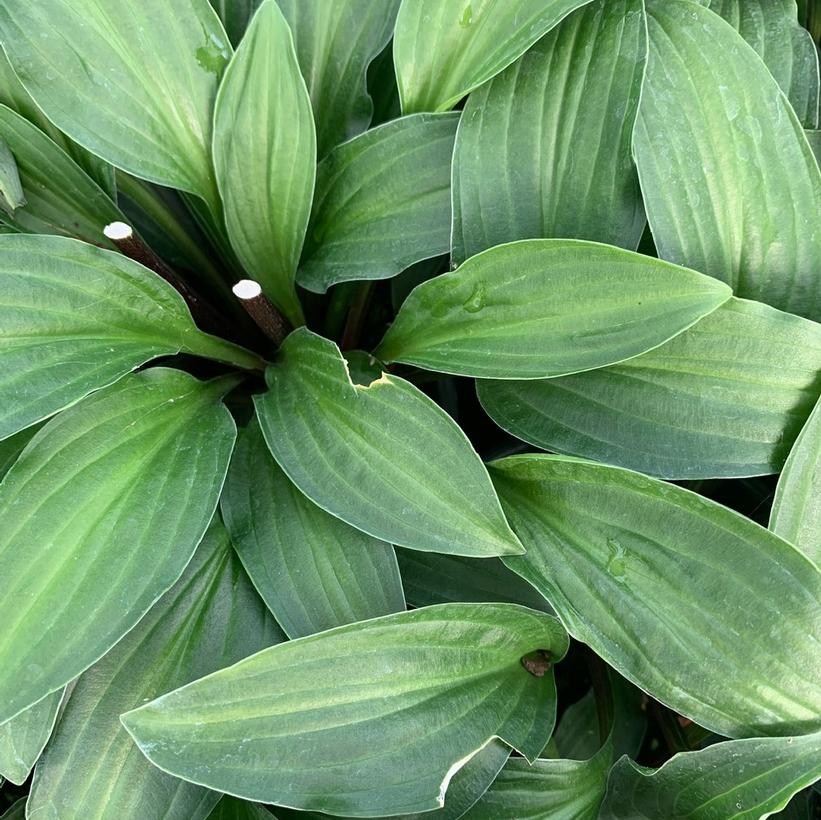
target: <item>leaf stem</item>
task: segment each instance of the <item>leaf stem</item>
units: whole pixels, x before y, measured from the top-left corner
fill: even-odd
[[[246,279],[240,281],[233,286],[233,293],[239,300],[241,305],[263,333],[279,347],[292,329],[291,325],[263,292],[259,283],[253,280]]]

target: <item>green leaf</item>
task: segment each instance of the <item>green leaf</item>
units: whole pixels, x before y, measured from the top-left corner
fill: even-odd
[[[821,401],[816,406],[798,437],[786,461],[776,489],[770,520],[770,529],[779,536],[792,543],[821,567]]]
[[[260,358],[242,348],[198,331],[180,294],[157,275],[124,256],[61,237],[10,235],[0,237],[0,352],[4,365],[0,380],[0,438],[4,438],[73,403],[97,388],[106,386],[151,358],[183,352],[210,357],[245,367],[259,366]]]
[[[731,296],[730,289],[696,272],[614,247],[575,240],[533,239],[497,246],[472,257],[455,272],[443,274],[414,288],[375,353],[383,361],[399,361],[436,371],[487,378],[534,379],[594,369],[636,356],[665,342],[717,308]]]
[[[301,328],[290,335],[281,348],[278,361],[265,372],[269,392],[254,399],[264,437],[275,459],[299,489],[323,509],[378,539],[417,549],[481,557],[518,553],[523,550],[508,526],[485,469],[463,432],[436,404],[410,383],[385,373],[368,386],[355,385],[349,378],[344,360],[335,344]]]
[[[324,292],[332,285],[345,281],[391,278],[418,261],[446,253],[450,247],[451,195],[450,178],[452,153],[459,117],[456,113],[411,115],[382,125],[336,148],[318,167],[314,208],[298,279],[302,286],[316,292]]]
[[[730,283],[738,296],[759,300],[810,318],[821,318],[821,280],[817,275],[817,261],[821,256],[821,174],[793,109],[762,61],[730,25],[708,9],[689,0],[647,0],[650,55],[634,138],[634,150],[650,226],[660,256]]]
[[[108,196],[62,148],[28,121],[7,107],[0,105],[0,138],[10,146],[19,170],[25,201],[13,214],[0,216],[0,220],[19,231],[27,233],[67,235],[92,243],[113,247],[103,235],[103,229],[108,223],[124,220],[122,213]]]
[[[24,194],[17,165],[15,158],[0,130],[0,210],[6,211],[6,215],[14,216],[14,211],[26,204],[26,198]]]
[[[246,271],[261,283],[267,294],[295,325],[302,323],[302,312],[294,287],[294,279],[309,217],[314,183],[316,155],[314,125],[308,95],[300,73],[289,28],[274,0],[267,0],[260,7],[227,70],[217,98],[214,129],[214,162],[218,184],[225,208],[225,220],[231,244]]]
[[[12,719],[0,725],[0,774],[13,783],[20,785],[24,783],[41,754],[52,733],[64,695],[64,690],[60,689],[47,696]]]
[[[728,21],[760,56],[790,101],[799,119],[806,128],[814,128],[818,126],[819,95],[819,75],[818,54],[810,33],[797,21],[795,0],[706,0],[705,5]]]
[[[34,425],[4,439],[0,440],[0,480],[5,475],[17,459],[26,446],[39,429],[41,425]]]
[[[527,549],[526,555],[504,560],[545,595],[572,636],[587,644],[620,673],[666,705],[707,728],[728,737],[812,732],[821,726],[818,709],[821,685],[815,672],[821,663],[821,644],[815,639],[821,620],[821,572],[795,548],[748,519],[684,489],[625,470],[566,458],[534,455],[508,458],[492,464],[492,475],[511,521]]]
[[[358,817],[440,808],[450,777],[492,738],[497,736],[532,760],[541,749],[551,732],[555,714],[555,689],[552,670],[540,678],[524,669],[522,657],[537,650],[548,651],[557,662],[567,650],[567,637],[555,618],[511,605],[451,604],[388,616],[281,644],[122,716],[123,723],[152,762],[171,773],[250,799]]]
[[[526,760],[511,758],[479,802],[464,816],[464,820],[554,820],[596,820],[601,802],[604,796],[612,757],[612,746],[607,742],[591,760],[582,761],[565,759],[536,760],[531,766]]]
[[[569,13],[587,0],[522,0],[512,3],[507,0],[402,0],[394,33],[394,57],[403,113],[449,110],[469,92],[502,71]]]
[[[166,775],[147,761],[120,723],[120,714],[149,700],[284,639],[250,583],[232,549],[223,525],[215,518],[182,577],[106,656],[81,676],[72,693],[56,731],[37,767],[29,801],[31,816],[72,817],[94,820],[118,817],[145,820],[190,820],[207,817],[221,795]]]
[[[327,513],[304,496],[276,464],[267,448],[257,421],[253,421],[240,435],[232,459],[221,503],[224,518],[239,555],[256,588],[289,637],[298,638],[341,625],[405,610],[405,600],[396,559],[392,546],[369,536]]]
[[[778,472],[820,393],[821,326],[759,303],[732,299],[696,325],[655,350],[615,366],[559,379],[527,382],[485,381],[477,383],[481,404],[494,421],[510,433],[543,449],[589,458],[672,479],[752,476]]]
[[[211,4],[219,16],[232,43],[235,47],[240,43],[255,10],[259,7],[261,0],[210,0]]]
[[[601,820],[709,820],[714,817],[723,820],[758,820],[784,808],[792,796],[821,777],[821,733],[801,737],[748,739],[718,743],[700,751],[677,754],[660,768],[654,771],[638,765],[626,757],[621,758],[611,772],[607,796],[600,815]]]
[[[40,430],[0,484],[0,515],[7,524],[0,533],[0,552],[5,592],[0,605],[0,724],[73,679],[108,651],[180,576],[214,513],[236,434],[232,417],[218,399],[232,384],[224,379],[204,384],[179,371],[157,368],[128,376],[62,413]]]
[[[237,799],[226,795],[221,800],[212,813],[208,816],[208,820],[275,820],[274,816],[261,805]]]
[[[406,597],[409,603],[415,607],[454,602],[476,603],[489,602],[515,603],[537,610],[551,612],[550,608],[541,595],[497,558],[474,558],[399,548],[396,553]]]
[[[366,130],[372,119],[373,103],[367,91],[366,80],[368,65],[389,43],[400,0],[334,0],[276,0],[292,32],[299,65],[310,95],[317,132],[317,153],[321,159],[336,145]]]
[[[26,798],[24,797],[18,800],[1,816],[1,820],[26,820]]]
[[[807,130],[804,132],[819,165],[821,165],[821,130]]]
[[[636,250],[646,222],[636,173],[631,154],[631,143],[646,57],[646,38],[642,0],[599,0],[572,13],[509,68],[471,94],[465,106],[454,155],[454,185],[453,261],[459,263],[482,250],[513,240],[544,237],[589,239]]]
[[[129,0],[78,0],[69,4],[59,0],[40,0],[36,3],[0,0],[0,38],[13,68],[35,102],[56,126],[91,152],[136,176],[201,196],[215,217],[221,212],[210,159],[211,125],[214,99],[221,74],[232,51],[219,19],[207,0],[144,0],[137,5]]]

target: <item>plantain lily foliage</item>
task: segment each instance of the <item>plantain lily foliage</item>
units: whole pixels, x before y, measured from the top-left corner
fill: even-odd
[[[817,0],[0,0],[0,817],[39,820],[293,820],[334,817],[445,820],[744,820],[821,817],[821,151]]]

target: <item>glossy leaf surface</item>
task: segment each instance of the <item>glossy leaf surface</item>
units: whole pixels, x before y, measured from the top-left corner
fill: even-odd
[[[123,716],[124,723],[148,757],[163,769],[250,799],[359,817],[440,808],[449,778],[492,737],[497,736],[532,759],[545,744],[555,717],[555,693],[552,671],[539,678],[524,669],[521,657],[542,648],[558,661],[567,649],[567,638],[555,619],[513,605],[451,604],[389,616],[281,644]]]
[[[521,456],[494,462],[491,472],[507,512],[528,553],[504,561],[543,592],[573,636],[587,644],[620,673],[667,706],[724,736],[780,735],[817,730],[821,724],[817,708],[821,692],[818,676],[821,572],[795,548],[739,514],[688,491],[629,471],[563,457]]]
[[[417,549],[484,557],[522,552],[521,547],[507,524],[483,464],[460,429],[439,407],[410,383],[386,373],[366,387],[351,382],[344,360],[335,344],[303,329],[291,334],[281,348],[278,361],[265,372],[269,392],[254,399],[264,437],[276,461],[301,491],[325,510],[378,539]]]
[[[181,575],[213,515],[235,438],[234,422],[219,398],[231,385],[222,381],[202,383],[179,371],[157,368],[128,376],[56,417],[37,434],[0,484],[0,514],[7,523],[0,535],[0,550],[6,593],[0,602],[0,620],[5,625],[0,640],[0,722],[7,720],[76,677],[110,649]]]
[[[63,690],[57,690],[12,719],[0,725],[0,775],[12,782],[19,785],[25,782],[38,759],[52,732],[64,694]]]
[[[531,379],[550,377],[597,368],[636,356],[669,340],[729,299],[730,289],[700,274],[655,259],[597,243],[568,240],[533,239],[497,246],[472,257],[455,272],[443,274],[416,287],[406,300],[375,354],[384,361],[399,361],[442,372],[486,378]]]
[[[482,406],[499,425],[512,434],[542,448],[635,469],[656,476],[674,479],[749,476],[778,472],[821,391],[821,326],[756,302],[732,299],[688,330],[651,352],[611,367],[557,379],[527,382],[481,381],[477,387]]]

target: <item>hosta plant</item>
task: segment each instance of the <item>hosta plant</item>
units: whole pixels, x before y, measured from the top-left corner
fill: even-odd
[[[0,812],[5,820],[297,820],[332,816],[489,820],[709,820],[818,817],[821,743],[821,195],[817,0],[116,0],[0,0],[0,671]]]

